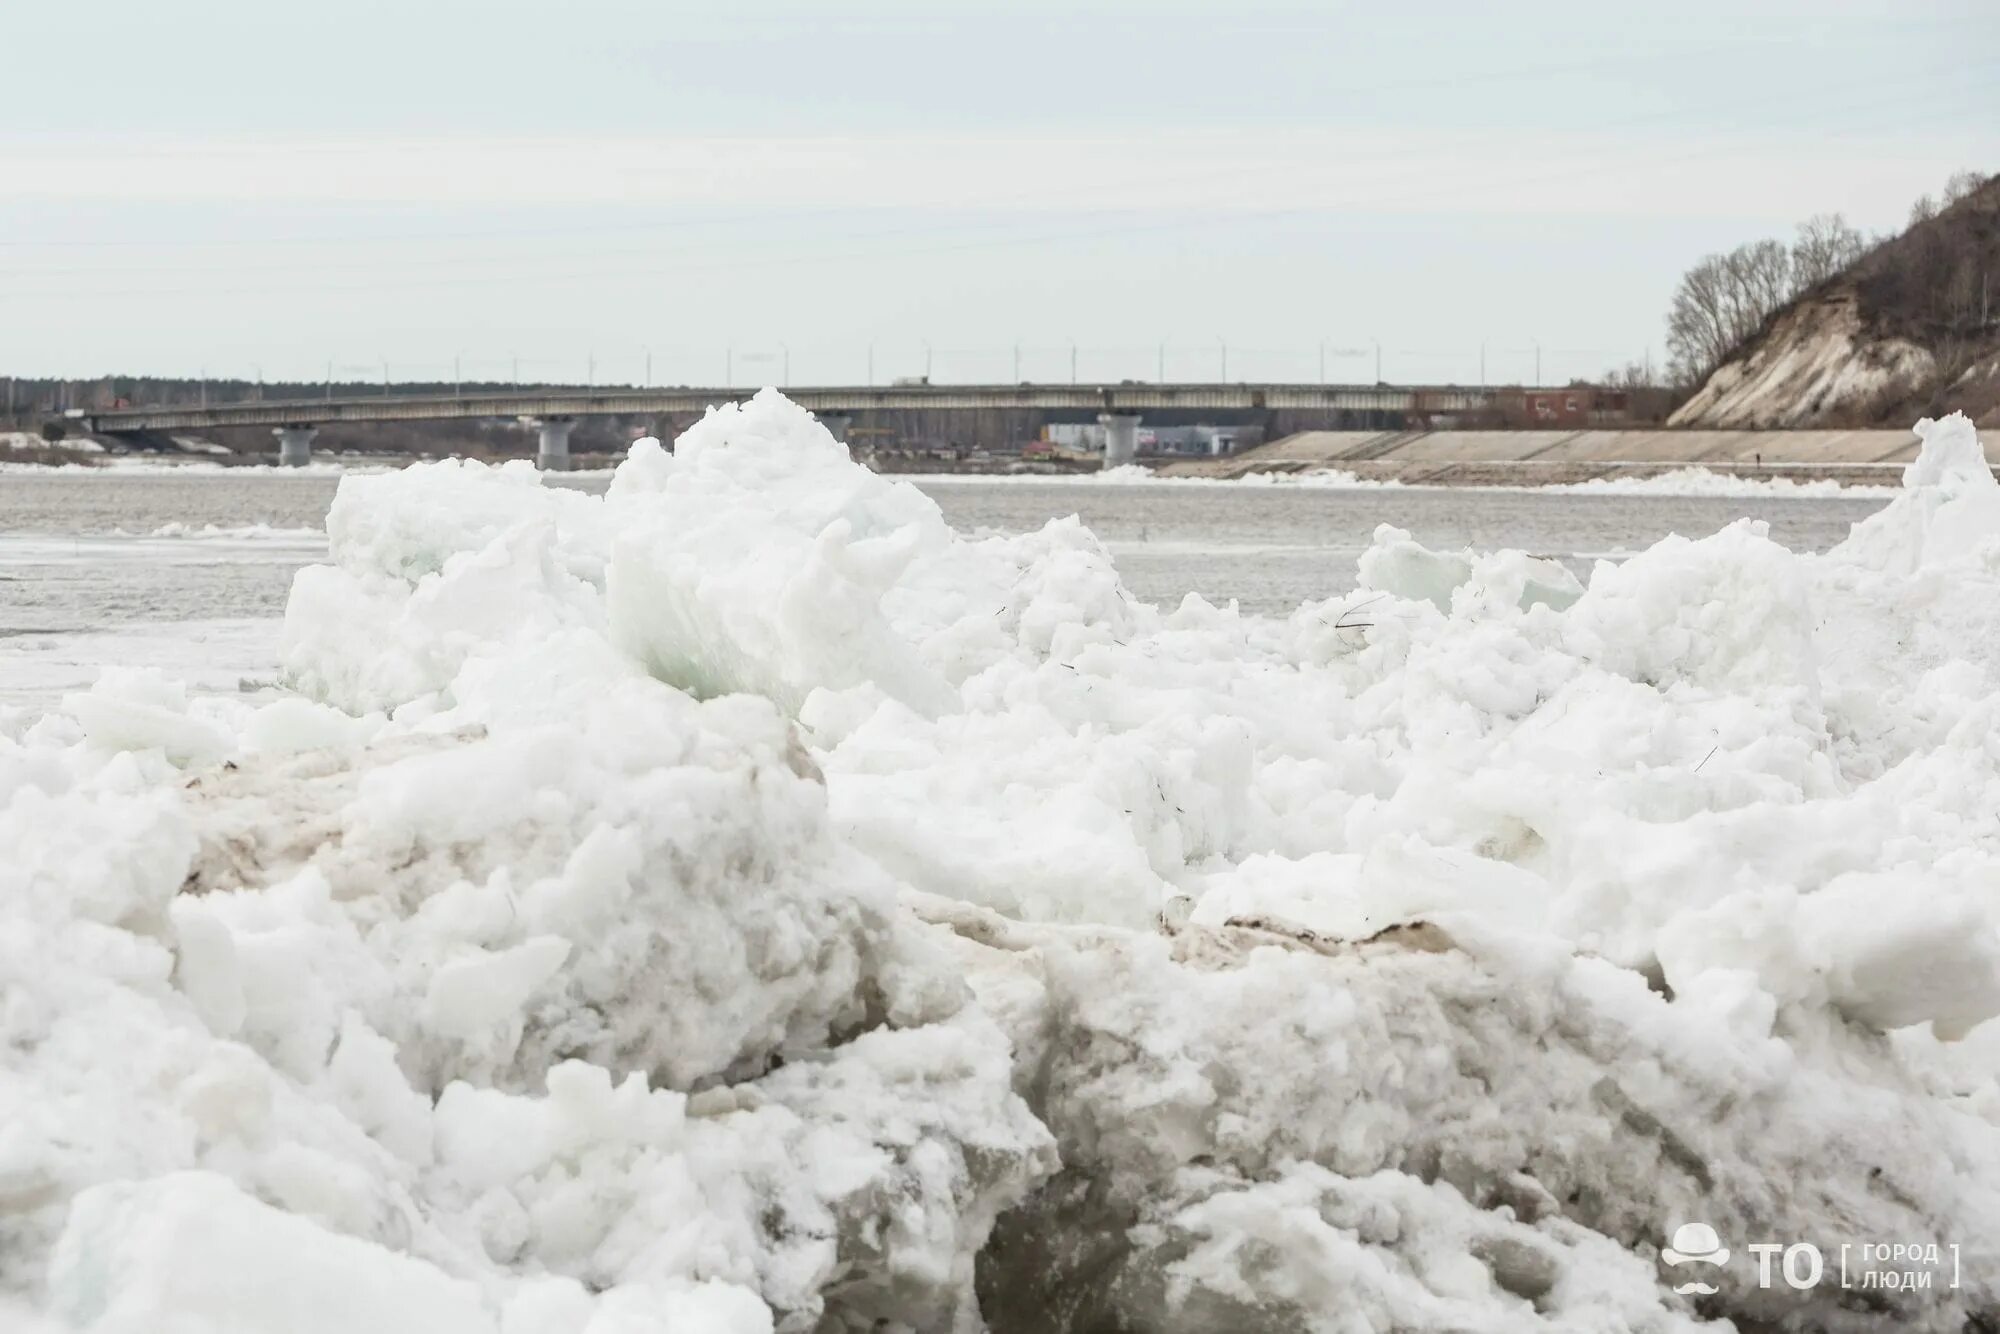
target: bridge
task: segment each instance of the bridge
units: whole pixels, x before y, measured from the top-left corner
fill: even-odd
[[[786,395],[813,412],[842,441],[855,413],[899,410],[1008,408],[1097,413],[1107,432],[1106,466],[1131,460],[1142,415],[1149,411],[1241,413],[1291,409],[1408,414],[1462,412],[1492,405],[1499,391],[1481,388],[1372,385],[1124,383],[1108,385],[1047,384],[979,385],[896,384],[887,386],[787,388]],[[587,416],[698,413],[713,405],[744,399],[756,388],[674,388],[656,389],[524,389],[510,392],[326,397],[316,399],[258,400],[213,405],[132,407],[86,413],[83,420],[94,434],[131,438],[169,431],[269,426],[280,440],[280,463],[295,466],[308,463],[313,436],[324,424],[511,418],[539,423],[538,464],[555,470],[568,466],[568,438],[578,418]]]

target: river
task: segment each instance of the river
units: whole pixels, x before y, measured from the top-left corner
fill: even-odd
[[[294,571],[326,556],[322,525],[339,477],[260,470],[156,472],[65,470],[0,472],[0,701],[39,705],[90,682],[107,662],[156,665],[204,690],[256,688],[275,678],[279,623]],[[1701,537],[1745,515],[1769,522],[1773,537],[1796,550],[1824,550],[1884,502],[1881,496],[1582,494],[1549,491],[924,478],[916,482],[963,533],[1020,531],[1075,513],[1108,544],[1130,588],[1143,599],[1172,603],[1189,592],[1272,614],[1352,587],[1355,559],[1381,523],[1407,529],[1424,545],[1442,549],[1515,547],[1561,559],[1585,576],[1592,562],[1642,549],[1670,533]],[[559,478],[561,484],[602,490],[607,473]]]

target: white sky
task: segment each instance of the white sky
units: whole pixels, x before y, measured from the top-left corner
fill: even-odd
[[[1697,256],[1834,209],[1872,230],[1900,226],[1910,201],[1960,167],[2000,170],[2000,11],[1989,0],[1685,3],[1644,12],[1596,3],[971,3],[810,5],[486,0],[275,6],[264,0],[81,0],[6,16],[11,75],[0,125],[0,373],[92,375],[105,371],[280,378],[438,377],[584,379],[677,383],[771,380],[858,382],[929,369],[937,380],[1009,379],[1035,377],[1089,379],[1171,375],[1230,378],[1317,379],[1373,379],[1376,344],[1390,380],[1479,380],[1527,379],[1558,381],[1661,350],[1661,315],[1678,273]]]

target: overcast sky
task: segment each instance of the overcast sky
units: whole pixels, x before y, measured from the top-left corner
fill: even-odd
[[[1869,230],[1900,227],[1912,199],[1963,167],[2000,171],[2000,14],[1991,0],[1693,0],[1648,8],[1593,3],[1043,3],[667,3],[660,0],[350,0],[307,6],[255,0],[22,0],[0,19],[11,58],[0,123],[0,373],[84,375],[112,372],[282,378],[449,378],[585,379],[673,383],[853,381],[913,373],[952,381],[1014,378],[1084,379],[1218,377],[1332,380],[1388,380],[1477,382],[1505,381],[1559,381],[1662,351],[1661,316],[1679,272],[1701,255],[1835,209]]]

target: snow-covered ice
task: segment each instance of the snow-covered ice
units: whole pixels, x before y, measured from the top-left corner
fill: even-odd
[[[1901,495],[1827,556],[1794,555],[1750,521],[1574,575],[1518,552],[1434,552],[1385,527],[1360,562],[1360,590],[1277,619],[1131,598],[1102,543],[1072,519],[1020,536],[961,538],[918,490],[862,470],[805,412],[770,390],[661,445],[641,441],[602,497],[544,485],[531,466],[448,462],[344,480],[328,521],[330,561],[298,575],[284,629],[282,698],[216,698],[131,667],[0,736],[0,1317],[66,1330],[802,1331],[807,1330],[1963,1330],[2000,1312],[2000,492],[1963,417],[1929,423]],[[1761,1286],[1752,1243],[1957,1245],[1957,1287]],[[1709,1224],[1732,1252],[1707,1294],[1679,1295],[1659,1253],[1687,1222]]]
[[[236,618],[137,622],[97,631],[36,631],[0,636],[0,713],[37,707],[70,691],[88,689],[107,664],[145,663],[181,682],[205,691],[236,692],[271,685],[282,624],[273,618]]]
[[[1581,481],[1532,484],[1453,484],[1453,490],[1668,497],[1887,497],[1896,494],[1897,488],[1868,482],[1844,482],[1833,476],[1803,480],[1777,475],[1727,473],[1692,464],[1654,472],[1635,469]],[[994,473],[897,474],[899,480],[920,484],[1077,486],[1207,488],[1270,487],[1285,490],[1398,490],[1415,484],[1393,478],[1371,478],[1331,466],[1313,466],[1294,471],[1255,471],[1232,477],[1168,474],[1144,465],[1129,464],[1092,471],[1064,473]],[[1864,472],[1849,465],[1855,476],[1877,476],[1880,470],[1868,466]]]
[[[1802,480],[1776,475],[1720,473],[1700,466],[1687,466],[1641,476],[1618,475],[1571,483],[1554,484],[1539,489],[1562,494],[1605,494],[1690,497],[1713,496],[1740,497],[1843,497],[1894,496],[1896,487],[1865,482],[1848,483],[1831,476]],[[1865,473],[1849,468],[1856,475],[1876,476],[1879,472],[1871,467]]]

